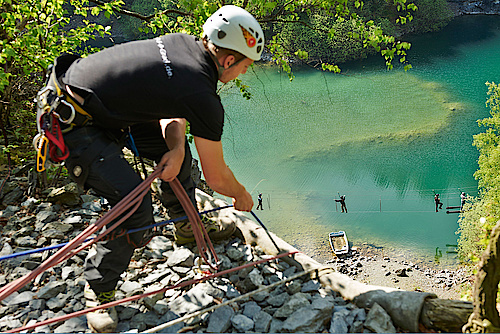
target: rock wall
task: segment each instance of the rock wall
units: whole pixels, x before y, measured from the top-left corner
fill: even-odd
[[[453,11],[457,16],[464,15],[500,15],[500,0],[448,0],[448,2]]]

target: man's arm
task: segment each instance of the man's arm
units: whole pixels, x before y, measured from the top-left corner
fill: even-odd
[[[195,136],[194,138],[205,179],[210,187],[215,191],[223,195],[228,196],[233,198],[233,204],[236,209],[242,211],[251,211],[253,204],[253,200],[250,194],[246,191],[245,187],[238,182],[229,168],[224,161],[222,145],[220,141],[213,141],[198,137]]]
[[[160,164],[166,164],[160,177],[163,181],[172,181],[179,173],[184,159],[185,151],[185,142],[186,120],[182,118],[174,118],[172,119],[164,119],[160,120],[160,125],[162,129],[162,133],[165,139],[169,151],[163,155]]]

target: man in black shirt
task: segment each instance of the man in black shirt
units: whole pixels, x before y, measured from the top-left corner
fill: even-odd
[[[189,123],[206,181],[212,189],[223,195],[232,197],[235,210],[250,211],[253,206],[252,197],[237,180],[224,161],[221,139],[224,120],[224,110],[216,90],[218,81],[226,83],[245,73],[254,60],[260,59],[264,43],[263,32],[258,22],[247,11],[235,6],[223,6],[205,22],[203,39],[183,34],[172,34],[148,40],[131,42],[109,48],[87,57],[74,60],[58,78],[67,93],[79,102],[92,117],[91,125],[76,128],[63,135],[70,152],[66,163],[69,173],[80,185],[92,188],[114,206],[142,181],[122,156],[123,138],[130,132],[140,155],[166,165],[161,174],[162,200],[172,218],[184,216],[184,211],[167,183],[177,177],[195,205],[194,186],[190,176],[191,154],[185,137],[186,121]],[[108,302],[114,298],[114,292],[120,276],[127,268],[134,250],[142,242],[143,232],[137,232],[127,236],[99,243],[90,250],[86,261],[85,274],[88,284],[85,291],[88,307]],[[153,223],[151,195],[147,194],[138,208],[121,226],[128,229],[147,226]],[[99,332],[111,332],[116,329],[117,319],[116,311],[112,309],[89,313],[87,317],[91,330]],[[228,238],[235,229],[234,225],[210,222],[206,227],[212,238]],[[176,224],[177,243],[183,243],[194,240],[190,225],[186,222]]]

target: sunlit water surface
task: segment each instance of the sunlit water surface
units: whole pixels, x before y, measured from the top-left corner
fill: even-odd
[[[327,74],[308,69],[296,69],[293,82],[275,67],[257,65],[242,78],[251,87],[252,99],[246,102],[235,89],[222,89],[221,96],[227,113],[223,141],[226,161],[237,177],[254,196],[256,203],[258,192],[264,195],[264,211],[255,211],[267,227],[286,241],[319,260],[327,260],[333,256],[328,247],[328,232],[344,230],[355,247],[367,243],[383,247],[393,254],[417,256],[430,263],[434,262],[438,253],[441,265],[455,263],[452,245],[457,244],[458,214],[446,214],[446,207],[460,205],[459,191],[477,196],[477,183],[472,175],[477,167],[477,150],[472,145],[473,135],[481,131],[475,120],[488,116],[486,81],[500,82],[500,17],[473,16],[457,18],[442,32],[409,38],[413,45],[408,57],[414,68],[406,73],[399,69],[387,71],[380,57],[343,65],[341,74]],[[345,194],[348,213],[341,213],[339,204],[333,200]],[[435,211],[434,192],[439,193],[444,206],[440,213]]]

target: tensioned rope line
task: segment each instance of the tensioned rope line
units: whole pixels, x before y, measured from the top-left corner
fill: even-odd
[[[86,309],[62,316],[50,319],[27,326],[3,332],[4,333],[10,333],[25,332],[37,327],[67,320],[71,318],[80,316],[90,312],[93,312],[102,309],[108,308],[150,296],[156,294],[165,292],[172,289],[185,287],[185,286],[202,282],[209,279],[225,275],[235,271],[259,264],[271,261],[287,256],[299,253],[299,251],[294,251],[292,252],[282,253],[270,258],[248,263],[241,266],[210,274],[200,278],[182,282],[172,286],[167,287],[140,295],[136,295],[119,300],[104,304],[91,308]]]
[[[199,315],[206,313],[211,312],[221,307],[228,305],[237,301],[246,299],[251,296],[260,292],[271,289],[275,287],[296,279],[317,270],[318,269],[308,269],[310,270],[303,271],[284,279],[269,285],[265,285],[253,291],[247,293],[226,301],[220,304],[200,310],[184,316],[147,330],[140,333],[153,333],[157,332],[188,319],[193,318]]]
[[[150,175],[94,224],[91,225],[57,252],[30,273],[6,285],[0,289],[0,301],[6,298],[43,272],[50,268],[67,259],[86,247],[100,240],[133,214],[141,203],[144,196],[149,190],[150,183],[161,174],[164,166],[157,166],[154,172]],[[190,284],[202,281],[211,277],[215,277],[250,266],[293,254],[299,252],[291,252],[279,254],[273,258],[258,261],[217,273],[218,265],[218,258],[207,232],[202,223],[199,215],[193,204],[177,178],[168,182],[188,216],[198,248],[200,255],[208,266],[216,272],[200,279],[191,281]],[[49,322],[61,321],[93,311],[109,307],[165,291],[172,288],[185,286],[189,282],[184,282],[174,286],[145,294],[101,305],[95,308],[77,312],[58,318],[48,320],[29,328],[38,327]],[[88,237],[124,213],[126,209],[131,209],[110,227],[93,239],[87,241]],[[269,233],[268,235],[279,251],[280,251]],[[13,332],[27,330],[28,328],[21,328]],[[261,225],[267,230],[260,220],[258,220]]]
[[[0,261],[18,257],[28,255],[35,253],[61,248],[68,244],[67,242],[35,249],[28,250],[21,252],[14,253],[0,257]],[[144,227],[126,230],[128,231],[124,234],[129,234],[158,227],[186,219],[187,219],[187,216],[184,216],[176,218],[160,222]],[[233,207],[233,205],[224,206],[200,212],[199,215],[202,215],[221,210]],[[84,241],[89,241],[94,238],[90,238]]]

